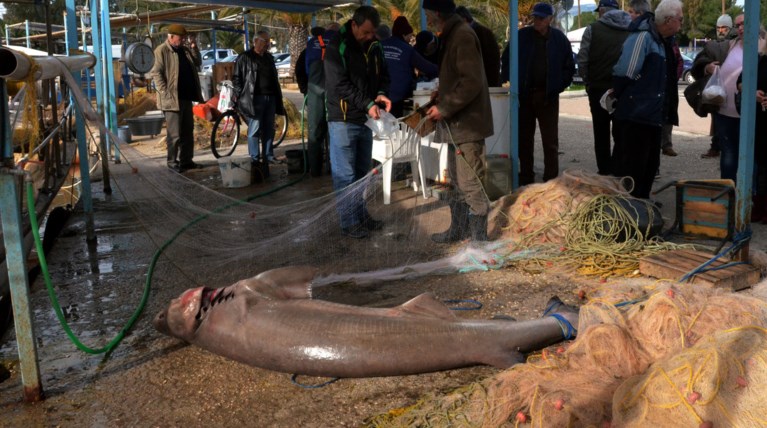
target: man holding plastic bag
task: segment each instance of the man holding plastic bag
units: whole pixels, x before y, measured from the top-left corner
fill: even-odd
[[[355,10],[353,16],[332,39],[327,48],[324,63],[327,115],[330,143],[330,154],[334,190],[338,193],[337,207],[342,233],[346,236],[357,239],[367,238],[371,230],[381,229],[382,222],[372,219],[366,209],[362,189],[351,192],[349,186],[367,174],[371,168],[373,139],[371,129],[364,124],[369,117],[377,121],[383,109],[388,112],[391,108],[391,102],[386,95],[389,88],[389,78],[380,44],[375,39],[375,31],[380,23],[380,15],[372,6],[362,6]]]
[[[720,147],[720,175],[722,179],[729,179],[736,180],[738,165],[738,155],[740,116],[735,106],[736,81],[742,70],[743,50],[744,14],[735,18],[735,26],[737,33],[737,38],[732,40],[714,41],[708,42],[704,48],[695,59],[692,70],[692,75],[697,79],[709,77],[709,81],[704,89],[702,96],[703,102],[714,105],[719,105],[718,111],[712,113],[714,128]]]

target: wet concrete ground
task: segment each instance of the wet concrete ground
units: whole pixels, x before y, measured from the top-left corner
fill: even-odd
[[[9,370],[9,379],[0,382],[0,426],[356,426],[372,414],[412,403],[424,394],[443,392],[496,372],[491,368],[481,367],[415,376],[341,381],[320,390],[305,390],[292,385],[288,375],[246,367],[158,334],[149,321],[188,281],[183,270],[161,258],[156,268],[147,307],[123,342],[108,356],[86,354],[76,349],[66,338],[52,310],[40,277],[32,285],[32,304],[45,402],[24,405],[13,332],[6,333],[0,346],[0,363]],[[82,212],[75,212],[49,256],[51,275],[67,319],[84,343],[99,349],[119,331],[141,301],[145,276],[158,244],[142,230],[119,191],[105,196],[99,182],[94,185],[97,243],[86,243]],[[457,298],[482,295],[489,311],[470,316],[486,317],[496,311],[524,319],[534,318],[551,293],[572,298],[588,279],[555,274],[530,275],[510,270],[382,286],[360,290],[328,290],[328,299],[356,301],[354,294],[364,293],[368,303],[383,306],[395,305],[427,289]],[[577,117],[588,111],[583,98],[563,102],[560,124],[561,169],[576,168],[591,170],[595,168],[589,120]],[[699,158],[708,147],[709,137],[688,132],[674,134],[674,145],[679,157],[662,157],[661,176],[657,183],[681,179],[718,177],[718,160]],[[254,189],[221,189],[217,166],[211,154],[201,151],[194,159],[208,167],[187,174],[197,181],[236,196]],[[330,178],[311,179],[273,198],[275,204],[294,199],[297,192],[321,194],[330,190]],[[657,195],[667,222],[674,217],[673,189]],[[755,225],[751,250],[767,250],[764,225]],[[277,167],[273,183],[293,179]],[[130,174],[128,165],[113,165],[114,174]],[[536,144],[536,171],[542,171],[542,153]],[[137,139],[136,145],[156,143],[147,139]],[[402,188],[397,194],[408,197],[412,191]],[[277,152],[298,146],[287,142]],[[574,112],[566,111],[572,102]]]

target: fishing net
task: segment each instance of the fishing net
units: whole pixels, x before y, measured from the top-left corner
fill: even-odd
[[[764,381],[767,374],[767,329],[767,302],[757,298],[725,292],[713,288],[662,284],[643,286],[627,284],[602,288],[581,310],[578,338],[569,344],[547,349],[530,357],[527,364],[519,365],[490,378],[441,397],[429,398],[410,408],[398,409],[370,420],[370,426],[503,426],[528,422],[535,427],[571,426],[697,426],[704,422],[713,422],[714,426],[756,426],[764,423]],[[626,297],[632,298],[632,305],[623,305]]]

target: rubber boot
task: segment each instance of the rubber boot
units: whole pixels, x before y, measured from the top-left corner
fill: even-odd
[[[487,231],[487,215],[475,215],[471,214],[469,217],[469,224],[471,232],[471,240],[474,242],[483,242],[488,240]]]
[[[431,237],[432,241],[439,243],[448,243],[457,242],[463,240],[467,235],[469,227],[469,214],[468,205],[463,202],[451,202],[450,205],[451,221],[449,229],[444,232],[432,234]]]

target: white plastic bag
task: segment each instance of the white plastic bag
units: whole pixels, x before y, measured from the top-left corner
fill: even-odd
[[[613,90],[610,89],[604,93],[600,100],[600,104],[602,108],[611,114],[615,111],[615,105],[616,99],[613,94]]]
[[[382,109],[381,108],[379,119],[375,120],[369,117],[365,124],[367,126],[373,131],[374,136],[381,139],[388,138],[394,131],[398,130],[398,121],[396,117]]]
[[[219,112],[224,112],[228,110],[232,105],[232,82],[228,80],[225,80],[220,83],[219,98],[217,108]]]
[[[714,71],[708,81],[702,93],[702,103],[720,106],[725,104],[726,100],[726,92],[724,88],[720,76],[720,66],[715,66]]]

